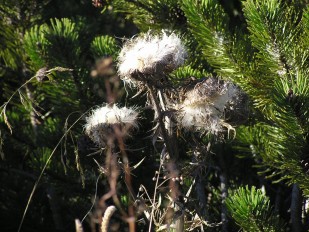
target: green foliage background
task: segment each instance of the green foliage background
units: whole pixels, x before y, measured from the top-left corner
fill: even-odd
[[[121,47],[123,37],[129,38],[138,33],[168,29],[178,33],[188,48],[189,56],[185,66],[170,75],[179,81],[192,76],[198,79],[212,76],[231,81],[241,87],[247,94],[250,100],[250,119],[237,128],[235,139],[206,136],[199,137],[199,143],[204,145],[211,144],[210,153],[200,161],[198,168],[192,166],[194,144],[184,131],[178,138],[181,149],[179,162],[184,178],[184,193],[196,180],[201,182],[207,203],[201,211],[197,212],[201,196],[197,186],[186,207],[214,226],[204,225],[204,231],[268,231],[308,231],[309,213],[305,206],[309,193],[309,80],[308,76],[309,18],[309,6],[307,1],[293,0],[288,1],[270,0],[225,1],[205,0],[125,0],[101,1],[102,7],[94,7],[91,1],[45,1],[1,0],[0,9],[0,98],[2,114],[0,120],[0,167],[1,177],[0,196],[1,218],[0,227],[2,231],[16,231],[33,187],[61,136],[66,135],[47,166],[26,215],[22,231],[74,231],[74,218],[82,219],[91,207],[94,194],[102,196],[108,187],[107,180],[101,177],[96,162],[103,163],[104,156],[96,151],[95,147],[83,133],[83,126],[86,113],[94,107],[111,100],[106,90],[107,84],[111,85],[115,94],[112,99],[123,105],[144,105],[145,97],[128,100],[135,93],[131,90],[125,90],[116,74],[116,58]],[[132,183],[136,193],[142,183],[151,194],[155,185],[150,181],[158,167],[159,155],[152,145],[150,137],[152,110],[146,109],[143,113],[139,132],[127,142],[130,163],[134,165],[146,156],[142,164],[133,172]],[[101,58],[113,57],[112,71],[95,74]],[[130,204],[122,175],[119,180],[119,194],[125,208]],[[85,231],[89,231],[93,223],[88,216],[83,224]],[[147,223],[137,223],[137,231],[147,231]],[[117,215],[121,228],[126,228],[126,223]],[[28,80],[31,80],[12,96],[16,90]],[[222,214],[227,216],[228,222],[224,221]],[[294,210],[295,203],[301,206]],[[67,129],[76,122],[72,130]]]

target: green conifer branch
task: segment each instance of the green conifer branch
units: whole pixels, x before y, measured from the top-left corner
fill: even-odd
[[[230,192],[229,196],[226,200],[226,205],[228,210],[233,218],[240,227],[245,231],[270,231],[275,232],[280,231],[284,231],[284,227],[279,218],[272,210],[269,199],[262,191],[252,186],[250,190],[248,186],[244,187],[246,188],[241,187],[235,191]]]
[[[271,70],[273,74],[282,69],[280,66],[280,45],[278,44],[280,41],[278,37],[279,29],[278,27],[282,26],[281,22],[283,21],[283,10],[281,5],[278,0],[264,1],[256,1],[250,0],[243,3],[244,8],[244,13],[246,20],[248,24],[248,28],[251,34],[250,36],[253,46],[257,48],[259,52],[258,57],[262,61],[261,63]],[[269,76],[270,81],[273,77]]]
[[[243,75],[237,62],[238,62],[229,49],[232,45],[232,38],[227,29],[227,17],[222,8],[217,1],[210,1],[206,0],[201,2],[193,0],[185,0],[183,3],[182,8],[188,20],[189,28],[198,42],[207,60],[217,73],[226,77],[235,77],[239,78]]]
[[[117,58],[119,48],[116,41],[113,37],[107,36],[99,36],[95,37],[91,44],[91,50],[94,55],[97,59],[102,57],[111,56],[115,59]]]
[[[47,27],[44,31],[45,36],[49,43],[48,44],[47,49],[48,55],[51,59],[52,65],[57,66],[61,64],[71,68],[74,65],[78,64],[78,58],[80,55],[80,47],[78,39],[79,39],[79,32],[76,23],[71,20],[67,18],[61,19],[53,19],[50,21],[51,25]]]
[[[276,178],[278,182],[284,180],[290,183],[298,183],[305,195],[309,195],[309,176],[305,173],[300,164],[300,159],[304,145],[304,137],[300,134],[292,133],[285,128],[269,125],[265,123],[259,123],[251,127],[245,127],[239,128],[237,135],[239,140],[251,146],[252,153],[256,156],[261,157],[263,160],[262,166],[268,166],[274,169],[269,177]]]
[[[1,27],[0,34],[0,59],[2,59],[7,67],[12,67],[10,68],[16,69],[19,63],[20,63],[20,59],[21,49],[20,51],[18,44],[19,46],[18,36],[16,32],[15,33],[16,29],[11,26],[6,24],[1,19],[0,24],[0,29]],[[1,13],[0,16],[1,18]]]
[[[24,48],[28,57],[30,58],[30,65],[34,72],[35,71],[45,66],[46,64],[45,58],[46,54],[46,47],[48,42],[45,37],[44,32],[46,28],[46,25],[42,25],[40,26],[36,25],[33,27],[25,33],[24,40]]]

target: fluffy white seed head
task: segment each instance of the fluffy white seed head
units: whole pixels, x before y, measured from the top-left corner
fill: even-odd
[[[107,105],[94,110],[90,116],[86,118],[85,132],[95,143],[101,147],[104,147],[109,139],[115,137],[114,125],[120,129],[120,135],[124,138],[128,137],[129,133],[132,128],[137,128],[138,126],[137,122],[138,114],[135,108],[130,108],[124,107],[120,108],[115,104],[111,106]]]
[[[146,78],[152,75],[174,70],[175,69],[183,64],[187,55],[186,50],[179,37],[174,33],[168,34],[164,31],[159,35],[153,35],[149,32],[144,35],[129,40],[123,47],[118,58],[118,73],[123,80],[134,85],[136,81],[141,81],[137,78],[137,74],[142,74]]]
[[[222,131],[224,127],[227,127],[228,123],[224,121],[225,115],[226,110],[233,110],[232,107],[235,106],[237,100],[240,93],[239,88],[231,83],[217,80],[212,78],[208,78],[208,79],[197,84],[195,86],[192,90],[188,91],[185,95],[185,99],[177,106],[178,110],[178,114],[177,117],[179,125],[183,128],[187,130],[206,131],[213,134],[217,134],[218,132]]]
[[[202,131],[207,131],[213,134],[217,134],[221,129],[220,123],[220,119],[217,114],[215,114],[211,111],[213,110],[209,105],[203,104],[189,104],[187,105],[183,104],[179,110],[178,119],[178,121],[181,127],[187,130]]]

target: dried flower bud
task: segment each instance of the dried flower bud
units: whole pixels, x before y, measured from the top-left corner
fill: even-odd
[[[116,104],[112,106],[107,105],[94,110],[90,116],[86,118],[85,132],[95,143],[101,147],[104,147],[110,137],[115,137],[114,126],[118,127],[122,137],[125,138],[129,136],[129,133],[132,128],[138,128],[137,120],[138,116],[138,112],[133,108],[129,108],[125,107],[119,108]]]
[[[176,34],[172,33],[168,35],[164,30],[161,35],[153,35],[149,32],[142,36],[136,37],[126,43],[120,53],[118,60],[119,60],[118,69],[119,74],[122,79],[129,84],[136,85],[136,82],[145,80],[139,78],[139,74],[146,78],[153,78],[153,75],[172,71],[184,63],[187,53],[185,48],[180,39]]]
[[[47,67],[44,67],[40,69],[36,72],[35,76],[38,82],[43,82],[46,78],[47,80],[47,71],[48,71]]]

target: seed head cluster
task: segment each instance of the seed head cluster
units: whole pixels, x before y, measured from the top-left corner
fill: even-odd
[[[123,80],[129,84],[134,84],[140,80],[139,76],[143,75],[143,78],[153,78],[154,74],[160,74],[172,71],[183,64],[186,58],[187,54],[186,50],[179,37],[175,33],[168,34],[164,31],[158,35],[154,35],[150,32],[149,32],[142,36],[136,37],[126,43],[123,47],[118,58],[118,73]]]
[[[94,110],[90,116],[86,118],[85,133],[92,139],[94,143],[101,147],[105,147],[108,140],[115,137],[115,133],[114,129],[115,125],[120,131],[120,135],[124,138],[128,137],[131,129],[138,127],[137,118],[138,120],[138,113],[135,108],[130,108],[124,107],[120,108],[115,104],[111,106],[107,105]]]
[[[178,126],[186,130],[206,132],[217,134],[227,128],[228,130],[233,129],[232,125],[236,125],[239,118],[247,119],[245,116],[238,113],[244,110],[245,94],[236,86],[230,82],[224,81],[213,78],[208,78],[200,81],[196,85],[180,87],[180,91],[177,95],[171,94],[174,98],[166,100],[175,103],[172,107],[166,107],[177,111],[175,118],[176,118]],[[183,64],[186,58],[187,54],[186,50],[179,37],[176,34],[163,31],[160,35],[149,32],[141,36],[135,37],[127,42],[123,47],[118,58],[118,71],[119,75],[123,81],[131,86],[143,87],[143,83],[155,87],[165,87],[166,80],[169,81],[166,74],[174,70]],[[217,41],[222,42],[221,36]]]

